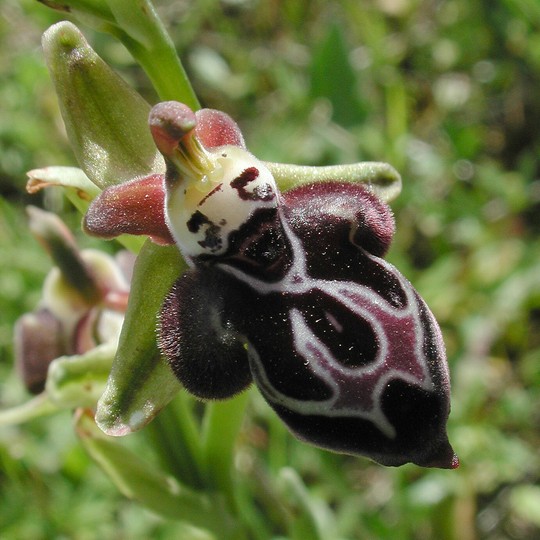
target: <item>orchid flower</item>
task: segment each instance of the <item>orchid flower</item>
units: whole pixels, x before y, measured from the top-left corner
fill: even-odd
[[[228,399],[255,382],[267,402],[299,439],[329,450],[368,457],[385,465],[415,464],[455,469],[459,464],[446,435],[446,423],[449,413],[449,376],[441,333],[433,314],[409,282],[384,258],[394,234],[394,221],[390,208],[365,185],[341,181],[339,176],[330,181],[308,183],[282,193],[269,166],[249,153],[237,124],[223,112],[206,109],[196,112],[179,102],[163,102],[153,107],[149,116],[150,132],[167,165],[165,174],[154,174],[105,189],[92,203],[83,221],[86,232],[107,238],[123,233],[146,234],[159,244],[176,244],[188,264],[188,270],[180,274],[162,304],[158,325],[158,345],[180,383],[192,394],[204,400]]]

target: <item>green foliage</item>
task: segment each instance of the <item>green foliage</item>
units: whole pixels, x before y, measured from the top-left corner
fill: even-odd
[[[252,1],[162,2],[156,2],[203,105],[225,110],[240,121],[250,150],[265,160],[327,165],[363,160],[389,161],[403,176],[403,194],[393,203],[398,227],[390,257],[412,281],[440,320],[449,354],[454,394],[449,434],[463,465],[456,471],[421,471],[411,465],[395,470],[313,449],[292,439],[259,397],[252,392],[236,451],[237,508],[253,538],[403,539],[537,538],[539,533],[540,427],[540,127],[540,15],[536,0],[432,2],[428,0]],[[5,0],[0,7],[0,68],[2,72],[0,130],[0,399],[3,406],[22,401],[25,394],[12,369],[11,329],[16,318],[36,305],[42,280],[51,264],[27,230],[21,203],[26,170],[56,164],[76,165],[64,135],[55,98],[38,49],[40,35],[59,15],[32,1]],[[125,500],[82,450],[73,433],[69,412],[20,427],[0,430],[0,537],[5,538],[196,538],[199,533],[163,519]],[[184,406],[197,417],[197,404],[182,404],[166,412],[162,422],[128,440],[131,453],[159,464],[174,476],[186,475],[186,470],[174,471],[174,427]],[[151,103],[158,100],[148,81],[116,40],[85,27],[84,34],[101,55]],[[147,442],[165,437],[172,441],[170,453],[155,457]],[[210,435],[202,452],[207,457],[232,450]],[[75,230],[78,217],[68,209],[62,215]],[[40,202],[62,208],[59,196]],[[226,489],[227,478],[219,478],[219,469],[213,477]],[[222,423],[217,410],[208,422]],[[208,473],[208,465],[198,463],[199,470]],[[79,236],[81,246],[94,242]],[[194,475],[190,485],[202,482]]]

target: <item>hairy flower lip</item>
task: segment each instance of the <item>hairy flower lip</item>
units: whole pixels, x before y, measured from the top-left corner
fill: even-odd
[[[221,194],[221,184],[213,187],[222,166],[229,173],[224,161],[236,160],[227,185],[234,191],[244,172],[252,170],[236,154],[249,155],[258,165],[256,179],[260,176],[259,165],[264,165],[247,152],[241,132],[234,121],[219,111],[206,110],[194,112],[186,105],[168,100],[153,107],[148,116],[148,126],[156,147],[165,159],[166,169],[165,176],[161,171],[107,188],[92,203],[84,220],[84,227],[87,233],[109,238],[125,233],[149,235],[154,242],[161,244],[177,244],[185,257],[191,257],[195,250],[190,251],[191,243],[185,251],[177,231],[187,227],[190,233],[197,232],[189,229],[191,206],[186,207],[187,218],[178,209],[173,198],[177,194],[181,202],[193,187],[202,184],[210,191],[193,195],[189,201],[196,209],[197,205],[208,204],[209,195]],[[267,172],[274,186],[274,171],[281,176],[285,189],[305,184],[315,186],[319,182],[335,181],[343,176],[343,185],[358,182],[366,185],[365,190],[373,192],[387,200],[399,190],[400,176],[389,166],[378,163],[365,163],[333,167],[316,168],[276,164],[270,164]],[[156,413],[147,408],[148,398],[144,403],[145,411],[119,405],[119,395],[125,396],[129,389],[121,380],[120,373],[113,370],[107,388],[98,405],[98,423],[103,430],[114,435],[122,435],[138,429]],[[408,461],[420,466],[453,469],[459,467],[459,461],[445,435],[444,441],[439,437],[425,442],[427,449],[416,448]],[[138,385],[148,390],[159,380],[161,384],[165,372],[157,370],[155,379],[146,378]],[[380,230],[378,223],[367,214],[366,223],[359,221],[359,226]],[[238,190],[237,199],[246,201],[253,192]],[[234,219],[217,220],[210,212],[210,223],[230,224]],[[391,230],[378,242],[386,245],[393,234]],[[389,458],[383,456],[379,463],[397,464],[397,459],[392,462],[389,450]],[[368,451],[355,448],[353,455],[370,455]],[[205,248],[204,239],[195,241]],[[223,218],[222,211],[218,208],[217,217]],[[171,208],[177,218],[175,222],[171,217]],[[307,441],[317,445],[317,440],[313,441],[307,436]],[[332,448],[341,448],[338,441]],[[390,196],[388,187],[394,189]]]
[[[459,458],[454,451],[447,438],[445,437],[433,451],[427,460],[416,463],[420,466],[425,467],[447,469],[453,470],[459,468],[460,464]]]

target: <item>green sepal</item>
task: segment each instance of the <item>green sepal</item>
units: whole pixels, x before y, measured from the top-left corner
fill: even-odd
[[[51,0],[40,0],[45,4],[54,9],[75,15],[79,20],[100,31],[108,32],[122,42],[135,59],[143,68],[152,82],[161,100],[178,100],[195,109],[199,108],[198,100],[177,54],[173,43],[157,14],[151,0],[67,0],[63,1]]]
[[[48,29],[43,36],[43,47],[48,67],[59,99],[60,107],[70,142],[81,167],[91,181],[102,189],[110,185],[121,183],[136,177],[164,170],[163,159],[157,151],[148,129],[147,120],[150,106],[115,73],[105,63],[89,45],[77,27],[68,22],[60,22]]]
[[[402,182],[400,174],[389,164],[381,162],[367,162],[330,166],[308,166],[289,164],[265,162],[275,179],[278,186],[283,192],[312,182],[333,181],[339,181],[365,184],[374,194],[384,201],[394,200],[400,194]]]
[[[156,341],[156,316],[160,309],[163,299],[170,289],[175,279],[187,268],[176,246],[162,247],[147,241],[139,254],[134,270],[128,307],[121,333],[117,352],[105,391],[98,403],[96,421],[100,428],[109,435],[121,436],[141,428],[154,418],[157,413],[173,398],[180,388],[179,383],[159,353]]]

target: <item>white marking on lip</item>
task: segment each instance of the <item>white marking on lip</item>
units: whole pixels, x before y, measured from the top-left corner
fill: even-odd
[[[330,323],[336,330],[337,332],[342,333],[343,331],[343,327],[339,322],[336,317],[333,316],[330,312],[326,311],[325,310],[324,314],[326,318]],[[350,351],[352,348],[351,346]]]
[[[250,361],[262,392],[270,402],[281,405],[302,415],[320,415],[332,417],[356,417],[371,421],[388,439],[396,436],[395,428],[389,422],[381,407],[381,396],[391,380],[399,379],[429,391],[434,389],[423,347],[424,333],[420,318],[420,305],[410,284],[391,264],[366,252],[367,256],[396,278],[406,297],[406,306],[398,309],[370,288],[352,281],[335,281],[313,278],[308,274],[305,254],[300,240],[293,232],[281,213],[281,221],[293,252],[293,261],[284,278],[280,282],[269,283],[253,277],[228,264],[219,263],[220,268],[262,294],[281,293],[285,292],[290,295],[300,295],[309,291],[318,290],[335,299],[357,316],[369,323],[377,339],[378,347],[376,359],[367,365],[351,368],[341,365],[326,346],[309,328],[301,311],[293,307],[289,314],[295,349],[312,372],[332,390],[332,397],[322,401],[295,399],[280,392],[271,384],[258,352],[250,345]],[[399,342],[406,339],[413,341],[412,350],[408,351],[408,364],[400,366]],[[354,393],[363,385],[371,386],[369,395],[360,400]],[[343,326],[329,313],[324,314],[339,332]],[[346,380],[336,377],[337,372],[346,375]],[[392,321],[390,325],[383,325],[382,318]],[[408,371],[412,366],[417,373]]]

